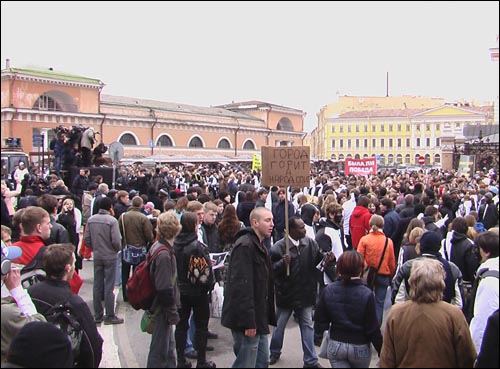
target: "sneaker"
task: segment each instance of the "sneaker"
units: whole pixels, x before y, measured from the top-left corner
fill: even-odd
[[[304,363],[303,369],[304,368],[323,368],[321,364],[318,361],[317,363],[312,365],[306,364]]]
[[[116,316],[111,316],[113,317],[108,317],[104,319],[104,325],[120,324],[124,323],[124,319]]]
[[[197,351],[193,350],[190,350],[192,351],[185,352],[184,356],[190,359],[197,359],[198,355]]]
[[[216,339],[218,338],[218,334],[215,333],[210,331],[210,329],[207,334],[207,339]]]
[[[177,365],[177,368],[191,368],[192,366],[191,362],[185,360],[183,361],[179,361]]]
[[[216,364],[212,361],[204,361],[206,362],[198,363],[197,364],[196,368],[216,368]]]
[[[279,360],[280,356],[278,355],[271,354],[270,356],[269,365],[273,365]]]
[[[101,324],[103,322],[103,318],[101,317],[99,318],[94,318],[95,323],[97,324]]]

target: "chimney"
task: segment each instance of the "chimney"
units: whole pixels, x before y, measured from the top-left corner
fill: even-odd
[[[10,69],[11,67],[11,61],[8,57],[6,60],[6,69]]]

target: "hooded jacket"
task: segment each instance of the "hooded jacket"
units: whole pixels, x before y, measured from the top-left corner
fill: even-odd
[[[360,239],[364,236],[369,233],[370,227],[369,222],[372,215],[368,209],[362,206],[356,206],[350,218],[350,231],[352,242],[353,248],[357,249]]]

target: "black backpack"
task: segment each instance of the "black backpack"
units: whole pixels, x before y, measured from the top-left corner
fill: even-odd
[[[43,245],[40,249],[31,262],[21,269],[21,284],[24,289],[27,289],[31,286],[45,280],[46,278],[46,273],[43,268],[43,254],[47,247]]]
[[[62,302],[54,305],[44,314],[47,321],[55,325],[56,326],[67,335],[72,347],[74,362],[75,367],[77,364],[80,352],[80,347],[83,334],[83,330],[79,322],[74,315],[74,309],[69,302]]]
[[[489,277],[494,277],[499,278],[499,270],[491,270],[486,268],[484,269],[478,270],[476,277],[473,283],[471,295],[469,302],[465,310],[465,316],[469,325],[474,315],[474,308],[477,291],[479,285],[482,279]]]

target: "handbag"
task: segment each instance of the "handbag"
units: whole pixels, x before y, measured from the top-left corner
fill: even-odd
[[[155,315],[155,314],[148,310],[145,310],[141,319],[140,325],[141,331],[152,335],[156,316]]]
[[[146,258],[147,251],[146,247],[136,246],[131,245],[127,243],[126,237],[126,233],[123,219],[125,215],[125,212],[121,217],[125,246],[122,253],[122,257],[125,262],[132,265],[137,265]]]
[[[363,273],[362,279],[365,284],[372,290],[374,290],[376,282],[376,277],[381,266],[386,250],[388,243],[388,239],[386,236],[385,244],[382,255],[377,268],[376,268],[372,266],[366,266]]]

